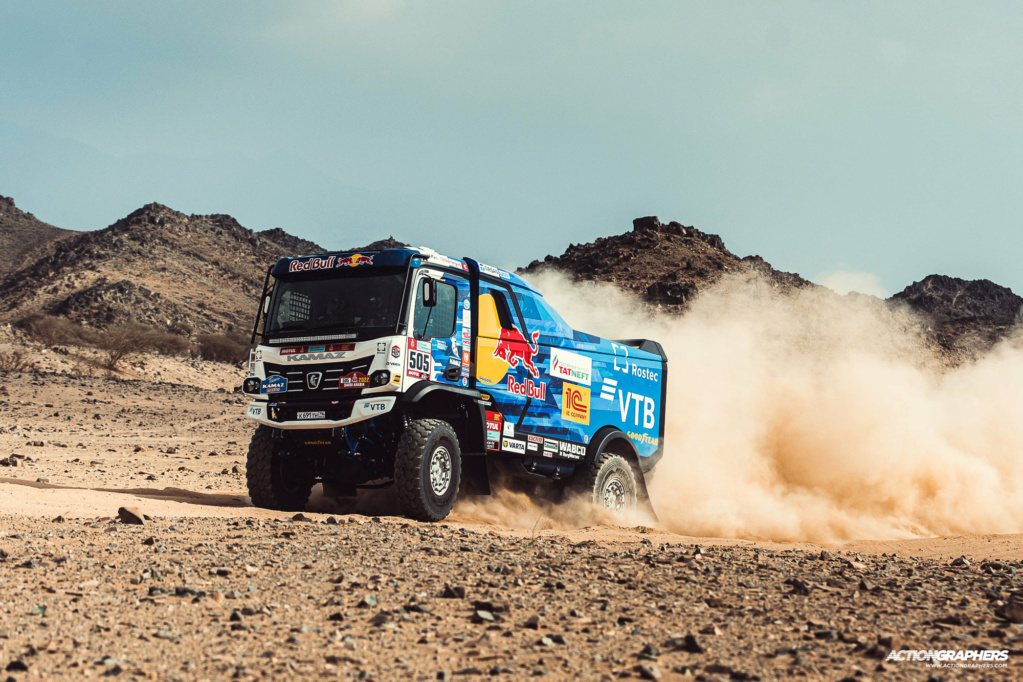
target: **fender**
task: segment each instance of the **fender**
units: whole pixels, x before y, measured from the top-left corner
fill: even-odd
[[[457,395],[474,400],[480,399],[480,394],[478,390],[430,381],[420,381],[415,384],[399,398],[399,402],[406,403],[417,403],[427,396],[437,392],[443,392]]]
[[[663,448],[659,448],[652,456],[645,458],[640,458],[632,441],[627,435],[615,427],[605,426],[598,431],[591,440],[587,452],[586,461],[590,462],[609,445],[613,444],[617,447],[625,448],[628,452],[639,473],[638,482],[642,504],[645,504],[647,511],[656,519],[656,514],[650,502],[647,485],[647,474],[663,453]],[[644,459],[653,461],[648,465],[644,467]]]

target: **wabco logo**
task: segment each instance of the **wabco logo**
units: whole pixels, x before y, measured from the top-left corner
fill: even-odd
[[[558,348],[553,348],[551,357],[550,372],[554,377],[568,380],[589,386],[591,382],[592,362],[590,358]]]

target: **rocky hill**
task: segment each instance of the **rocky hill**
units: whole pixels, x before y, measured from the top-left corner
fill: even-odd
[[[39,220],[31,213],[24,212],[17,208],[13,199],[0,195],[0,253],[4,253],[4,259],[0,260],[0,278],[24,265],[30,253],[49,243],[76,233],[59,228]]]
[[[797,274],[778,271],[759,256],[737,257],[728,250],[720,237],[676,222],[662,224],[656,216],[633,220],[633,230],[620,235],[602,238],[588,244],[572,245],[560,256],[549,255],[542,261],[534,261],[518,272],[529,275],[549,269],[565,272],[574,279],[612,282],[670,313],[681,314],[700,291],[714,284],[727,274],[761,275],[780,288],[798,289],[817,286]],[[932,275],[888,299],[887,305],[907,305],[921,315],[927,324],[931,344],[947,363],[954,365],[983,353],[999,340],[1020,327],[1022,299],[1009,289],[985,280],[970,281],[939,275]]]
[[[1023,317],[1023,299],[1007,288],[986,280],[969,281],[942,275],[931,275],[892,296],[890,302],[907,304],[921,314],[928,323],[933,337],[943,347],[962,354],[973,355],[987,350],[996,342],[1017,329]]]
[[[275,228],[258,232],[257,235],[278,245],[290,253],[305,255],[322,253],[327,250],[313,242],[290,234],[281,228]]]
[[[570,246],[561,257],[548,256],[542,261],[534,261],[518,272],[522,274],[535,274],[549,268],[570,274],[576,280],[595,280],[614,283],[647,301],[675,313],[682,313],[699,291],[713,284],[729,273],[761,275],[779,287],[805,288],[818,286],[795,274],[778,271],[759,256],[737,257],[726,248],[721,237],[675,222],[662,224],[657,217],[644,217],[633,220],[633,230],[622,234],[598,239],[592,243]]]
[[[277,229],[265,237],[241,226],[229,215],[186,215],[159,204],[149,204],[101,231],[67,234],[46,244],[32,254],[33,259],[1,282],[0,319],[8,322],[38,312],[64,317],[76,322],[99,327],[132,319],[163,328],[191,328],[198,332],[219,332],[250,327],[268,265],[281,256],[323,250]]]

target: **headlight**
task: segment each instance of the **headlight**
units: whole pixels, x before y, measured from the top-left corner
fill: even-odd
[[[260,379],[257,377],[247,377],[243,382],[243,392],[247,394],[259,394],[260,390]]]
[[[375,372],[371,376],[370,385],[373,387],[383,386],[388,384],[392,374],[387,370],[380,370]]]

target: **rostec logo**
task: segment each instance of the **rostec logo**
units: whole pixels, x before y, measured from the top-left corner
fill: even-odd
[[[554,348],[551,355],[550,372],[554,377],[571,381],[589,386],[591,382],[592,362],[590,358],[558,348]]]
[[[590,392],[588,388],[565,382],[563,386],[562,399],[562,417],[566,420],[586,425],[590,424]]]
[[[336,267],[345,267],[343,266],[356,267],[362,265],[372,265],[373,261],[373,256],[367,256],[360,254],[354,254],[347,257],[337,259]]]
[[[322,378],[322,372],[311,372],[306,374],[306,383],[307,387],[311,390],[316,390],[320,385]]]

